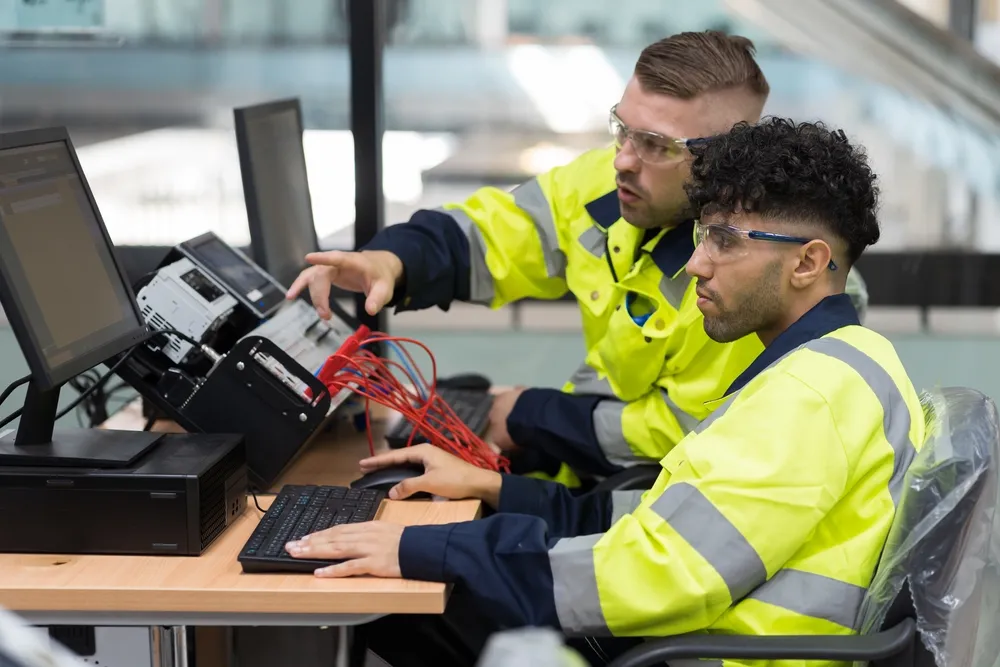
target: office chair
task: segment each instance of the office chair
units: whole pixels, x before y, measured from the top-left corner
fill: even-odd
[[[588,492],[605,492],[631,490],[646,490],[651,488],[663,468],[658,462],[651,464],[638,464],[604,479],[594,485]]]
[[[608,667],[645,667],[685,659],[801,660],[868,661],[875,667],[992,667],[1000,653],[1000,639],[992,627],[979,627],[984,595],[996,600],[1000,586],[1000,536],[992,533],[998,498],[998,461],[1000,457],[1000,427],[996,405],[980,391],[964,388],[947,388],[923,397],[929,439],[908,470],[905,486],[872,584],[858,614],[857,636],[745,636],[692,634],[650,640],[618,657]]]

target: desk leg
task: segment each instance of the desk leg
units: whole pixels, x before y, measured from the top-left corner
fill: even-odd
[[[151,662],[153,667],[188,667],[188,651],[186,626],[173,626],[169,627],[153,626],[150,630]]]
[[[365,638],[366,628],[364,624],[355,626],[338,626],[337,654],[335,663],[336,667],[364,667],[367,655],[367,642]]]

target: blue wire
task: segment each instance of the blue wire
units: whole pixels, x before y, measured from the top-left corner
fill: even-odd
[[[387,341],[388,346],[394,351],[407,372],[417,385],[417,390],[425,400],[428,394],[426,387],[420,385],[419,376],[408,362],[406,355],[396,343],[392,341]]]
[[[409,375],[418,386],[416,388],[423,398],[427,398],[428,392],[425,386],[421,386],[419,376],[409,363],[406,356],[398,345],[392,341],[386,341],[388,345],[396,354]],[[361,373],[356,369],[348,367],[343,369],[360,377]],[[389,393],[383,386],[375,385],[376,389],[387,395]],[[320,366],[320,368],[315,371],[314,376],[318,376],[324,366]]]

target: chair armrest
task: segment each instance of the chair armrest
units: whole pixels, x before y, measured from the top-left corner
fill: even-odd
[[[608,667],[644,667],[663,664],[672,660],[697,658],[708,659],[811,660],[838,661],[872,661],[900,654],[913,644],[916,626],[914,620],[908,618],[891,628],[872,635],[750,636],[724,635],[686,635],[654,640],[634,648],[615,659]]]
[[[652,487],[662,468],[659,464],[641,464],[629,468],[605,479],[595,485],[591,490],[605,492],[627,490],[646,490]]]

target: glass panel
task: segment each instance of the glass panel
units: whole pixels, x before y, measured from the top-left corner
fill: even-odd
[[[106,31],[126,39],[122,47],[11,48],[0,61],[0,121],[5,129],[67,124],[111,235],[118,244],[171,245],[211,229],[235,245],[247,245],[249,238],[233,124],[233,108],[289,96],[301,96],[308,131],[346,130],[348,115],[348,65],[343,0],[256,0],[249,2],[226,0],[106,0]],[[320,163],[311,175],[320,193],[333,181],[339,195],[350,181],[351,149],[337,146],[335,167]]]

